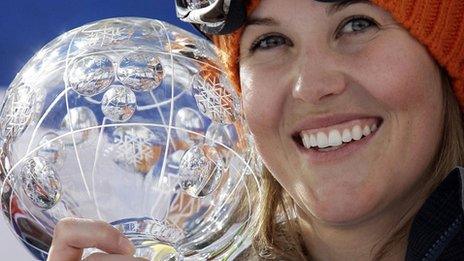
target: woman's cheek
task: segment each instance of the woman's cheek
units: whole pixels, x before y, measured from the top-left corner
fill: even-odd
[[[430,95],[437,95],[436,88],[433,88],[434,85],[440,84],[439,73],[432,59],[424,47],[405,32],[396,32],[397,36],[408,40],[397,41],[397,44],[391,45],[383,45],[386,41],[379,41],[379,44],[374,44],[365,50],[363,54],[355,58],[356,63],[354,67],[358,73],[362,71],[365,81],[362,85],[369,89],[368,91],[388,108],[395,111],[409,110],[418,106],[422,106]]]
[[[275,116],[272,115],[273,106],[269,106],[269,100],[268,93],[262,90],[262,86],[263,82],[256,81],[251,78],[250,74],[246,74],[246,77],[241,76],[242,98],[244,112],[246,120],[251,132],[253,135],[256,148],[268,169],[272,171],[272,173],[276,173],[272,163],[278,161],[277,155],[274,149],[273,139],[269,138],[273,135],[272,129],[277,129],[272,127]]]
[[[240,77],[241,77],[242,95],[243,107],[247,121],[253,133],[262,133],[277,127],[279,120],[279,112],[281,111],[282,97],[276,92],[275,87],[277,83],[268,74],[267,78],[263,72],[253,72],[249,70],[242,69]]]

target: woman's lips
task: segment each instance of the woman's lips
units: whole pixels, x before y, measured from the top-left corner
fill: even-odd
[[[356,141],[360,139],[364,136],[367,136],[376,131],[380,121],[375,118],[368,118],[364,119],[359,119],[353,120],[332,126],[324,128],[310,130],[300,131],[300,137],[304,146],[308,149],[311,148],[319,148],[336,147],[354,140]]]
[[[305,118],[297,124],[295,129],[293,130],[292,134],[298,133],[298,134],[302,131],[312,131],[312,130],[316,131],[322,129],[331,127],[352,121],[356,120],[369,119],[374,119],[379,122],[383,119],[379,116],[363,114],[344,113],[342,114],[335,114],[317,117],[314,116]]]
[[[338,161],[345,157],[351,155],[368,144],[377,134],[379,131],[383,122],[382,119],[378,119],[375,124],[375,128],[368,131],[367,128],[363,134],[358,137],[350,138],[348,135],[343,137],[343,142],[337,138],[333,138],[338,135],[333,133],[338,128],[325,128],[329,133],[332,129],[330,144],[320,140],[315,138],[316,134],[322,135],[323,131],[313,132],[305,131],[312,134],[310,147],[308,135],[293,135],[293,138],[297,145],[299,151],[306,157],[310,164],[318,164],[327,163],[333,161]],[[351,125],[346,123],[342,126],[345,130],[350,128],[359,129],[359,123],[362,122],[372,124],[372,120],[353,120]],[[306,141],[302,141],[304,140],[303,136],[305,136]],[[322,138],[323,141],[326,138]],[[348,140],[352,141],[346,142]]]

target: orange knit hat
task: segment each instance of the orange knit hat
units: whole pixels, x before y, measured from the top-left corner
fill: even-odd
[[[430,53],[440,65],[444,67],[452,79],[453,89],[462,109],[464,110],[464,0],[372,0],[372,2],[388,11],[393,16],[395,20],[401,24],[420,42],[427,47]],[[244,28],[242,28],[233,33],[225,36],[213,36],[213,41],[220,49],[225,51],[223,59],[225,67],[235,87],[240,90],[238,67],[239,46],[240,38]],[[249,15],[258,5],[260,0],[250,0],[247,8]]]

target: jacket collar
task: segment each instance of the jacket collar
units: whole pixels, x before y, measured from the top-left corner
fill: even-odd
[[[463,199],[463,181],[464,169],[458,167],[453,170],[442,182],[429,197],[425,202],[414,218],[409,235],[406,260],[436,260],[442,253],[453,238],[460,230],[462,226],[464,213],[463,208],[464,204]]]

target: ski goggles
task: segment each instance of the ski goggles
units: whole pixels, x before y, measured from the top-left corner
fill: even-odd
[[[246,20],[246,7],[249,0],[175,0],[177,17],[184,21],[190,23],[197,29],[204,34],[209,35],[222,35],[231,33],[242,26]],[[314,0],[320,2],[342,2],[345,0]]]

